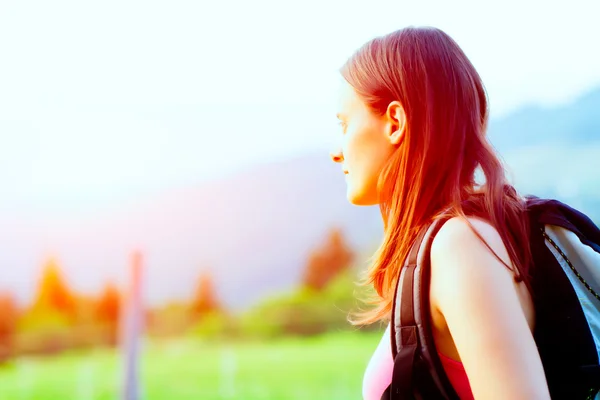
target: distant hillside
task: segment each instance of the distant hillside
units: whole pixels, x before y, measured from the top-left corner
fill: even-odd
[[[575,145],[585,145],[600,140],[600,87],[589,92],[572,103],[552,108],[544,108],[536,106],[525,107],[499,120],[494,120],[490,125],[488,133],[492,141],[500,152],[509,152],[513,149],[551,143],[570,146]]]
[[[347,203],[344,177],[340,167],[330,161],[327,152],[273,164],[257,166],[225,179],[193,187],[176,190],[128,204],[87,221],[74,218],[54,221],[26,220],[13,221],[14,226],[0,234],[0,244],[6,244],[0,254],[0,265],[10,265],[14,268],[10,278],[22,296],[29,297],[34,287],[33,277],[41,266],[44,249],[52,249],[56,251],[70,281],[83,290],[97,290],[107,277],[117,277],[120,282],[124,280],[126,263],[131,249],[140,248],[144,251],[147,268],[145,296],[154,303],[191,294],[201,268],[213,268],[220,295],[227,305],[237,308],[251,303],[266,294],[292,287],[298,282],[301,270],[311,249],[324,240],[328,230],[335,226],[341,227],[353,246],[358,249],[374,245],[380,238],[382,228],[378,207],[355,207]],[[11,224],[7,217],[3,225]],[[22,244],[11,247],[10,242]]]
[[[529,107],[520,110],[500,120],[492,121],[488,132],[490,139],[505,160],[514,183],[521,192],[556,198],[569,203],[587,213],[596,221],[600,221],[600,88],[590,92],[571,103],[560,107],[551,108]]]

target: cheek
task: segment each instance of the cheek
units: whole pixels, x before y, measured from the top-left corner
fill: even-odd
[[[350,132],[345,139],[345,148],[344,156],[348,163],[348,168],[357,169],[363,174],[372,174],[377,167],[386,156],[386,146],[377,136],[375,132],[364,129]]]
[[[349,153],[348,167],[351,173],[349,177],[352,190],[362,193],[362,195],[371,198],[375,195],[380,174],[393,152],[393,147],[390,143],[386,142],[384,135],[378,135],[376,131],[364,132],[352,137],[347,142]]]

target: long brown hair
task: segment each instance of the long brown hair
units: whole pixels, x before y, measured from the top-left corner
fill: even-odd
[[[528,272],[531,256],[528,245],[518,247],[517,243],[527,243],[528,225],[523,217],[524,205],[514,189],[507,183],[503,165],[485,136],[488,117],[488,105],[486,93],[480,77],[469,60],[454,40],[439,29],[409,27],[374,39],[366,43],[351,56],[341,69],[341,74],[373,112],[384,115],[390,102],[399,100],[406,114],[406,126],[403,141],[384,168],[378,182],[379,203],[384,224],[384,240],[373,258],[363,284],[373,286],[377,295],[368,302],[377,307],[355,315],[359,318],[350,321],[355,324],[368,324],[389,318],[393,300],[393,293],[402,265],[419,230],[449,208],[450,215],[466,219],[466,215],[478,216],[487,220],[497,229],[507,249],[515,270],[515,280],[528,282]],[[476,182],[475,173],[479,167],[486,182]]]

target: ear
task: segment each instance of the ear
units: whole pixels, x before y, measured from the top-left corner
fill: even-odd
[[[406,115],[402,106],[399,101],[392,101],[388,106],[385,116],[389,127],[387,134],[392,145],[397,145],[401,143],[406,127]]]

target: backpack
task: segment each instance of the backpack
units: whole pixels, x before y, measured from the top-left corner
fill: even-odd
[[[541,359],[552,399],[587,400],[600,400],[600,230],[586,215],[559,201],[527,196],[526,202],[530,228],[529,236],[534,265],[531,271],[531,288],[536,317],[536,323],[533,334]],[[391,383],[381,397],[382,400],[403,399],[459,399],[446,376],[435,347],[429,315],[430,251],[434,236],[450,217],[446,217],[435,221],[420,232],[401,271],[396,288],[392,310],[390,332],[394,365]]]

